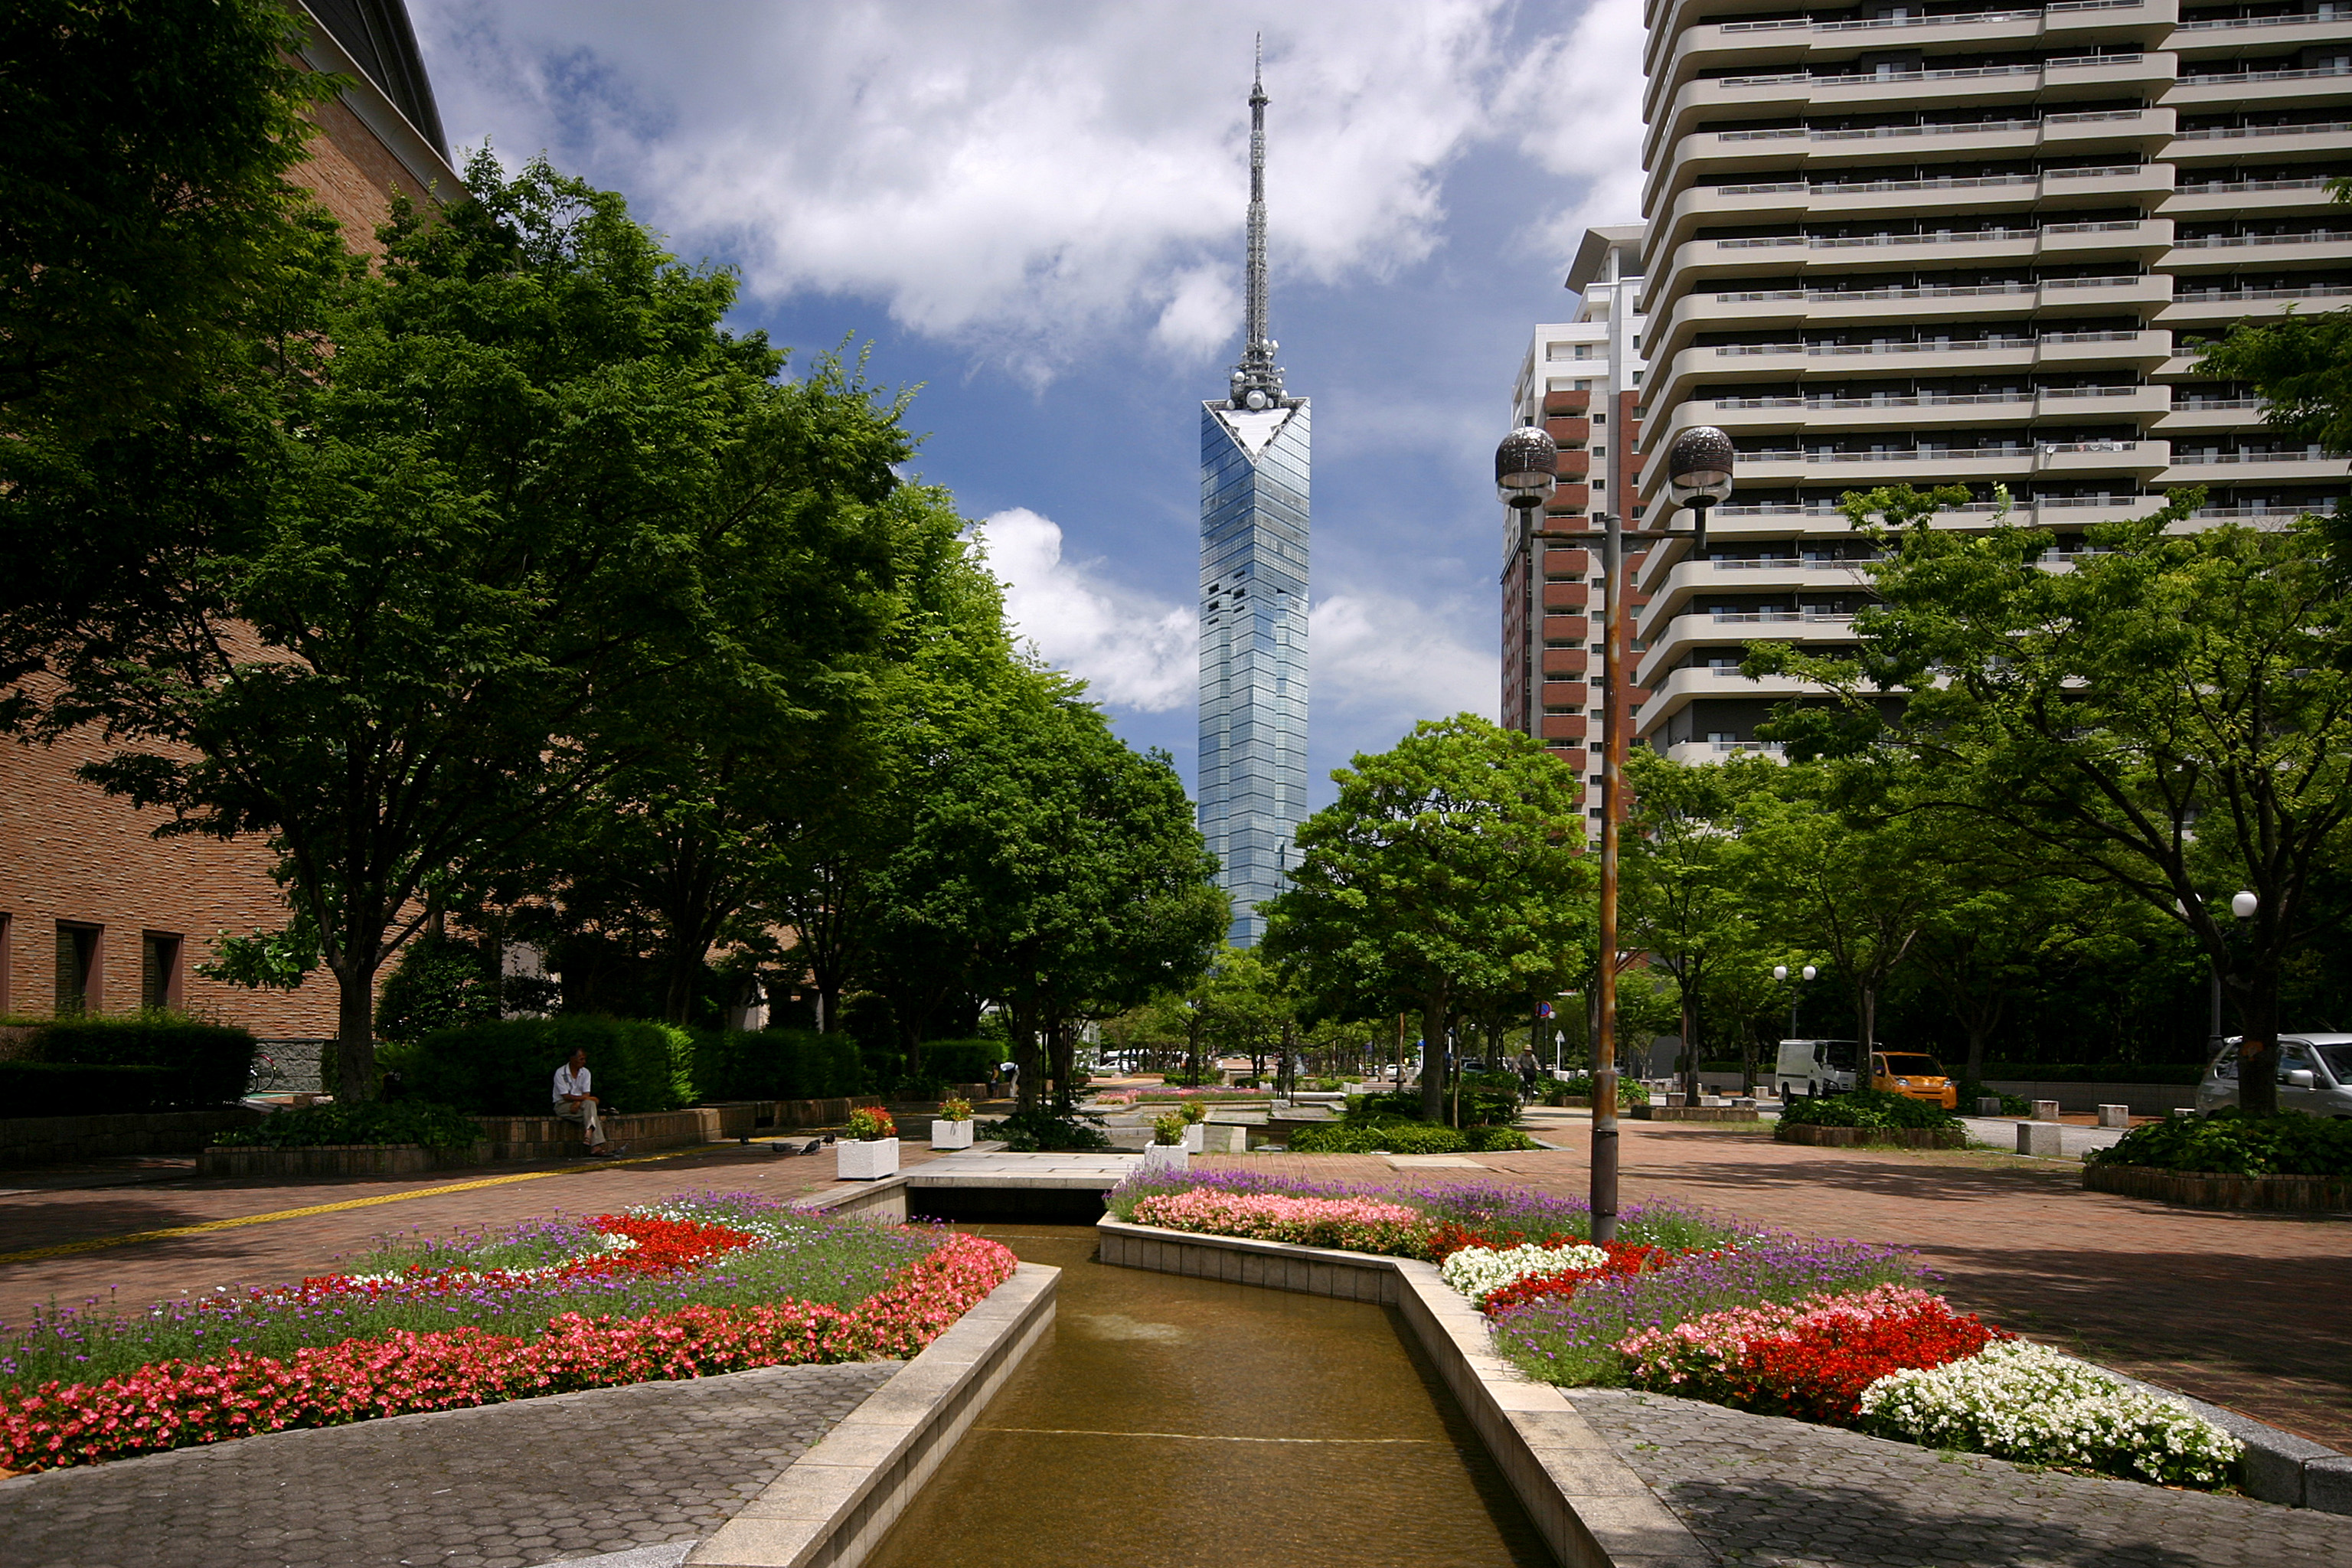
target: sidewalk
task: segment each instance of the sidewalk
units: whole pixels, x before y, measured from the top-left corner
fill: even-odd
[[[1848,1237],[1905,1247],[1922,1254],[1956,1302],[2008,1327],[2160,1386],[2175,1389],[2352,1453],[2352,1363],[2343,1354],[2342,1304],[2352,1296],[2352,1224],[2332,1217],[2193,1210],[2083,1190],[2077,1165],[1981,1152],[1822,1149],[1774,1143],[1768,1132],[1732,1124],[1631,1122],[1622,1122],[1622,1190],[1626,1200],[1663,1197],[1813,1237]],[[1582,1196],[1589,1191],[1587,1121],[1580,1113],[1551,1111],[1540,1135],[1564,1149],[1466,1156],[1493,1174],[1543,1190]],[[1196,1157],[1196,1166],[1276,1170],[1311,1177],[1418,1185],[1475,1177],[1472,1170],[1400,1170],[1379,1157],[1259,1154]]]

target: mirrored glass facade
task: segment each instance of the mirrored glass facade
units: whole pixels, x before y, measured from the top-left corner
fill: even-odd
[[[1202,405],[1202,465],[1199,823],[1234,904],[1231,939],[1237,947],[1253,945],[1264,931],[1255,905],[1285,889],[1297,827],[1307,815],[1307,742],[1308,711],[1309,405],[1306,398],[1283,398],[1263,411],[1237,408],[1226,401]]]

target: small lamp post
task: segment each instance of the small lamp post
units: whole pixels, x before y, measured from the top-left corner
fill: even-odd
[[[1792,991],[1790,1032],[1790,1037],[1794,1038],[1797,1035],[1801,991]],[[1774,966],[1772,976],[1776,982],[1785,983],[1790,979],[1791,972],[1787,964]],[[1815,965],[1806,964],[1801,967],[1799,977],[1805,982],[1810,982],[1816,978],[1818,971]]]

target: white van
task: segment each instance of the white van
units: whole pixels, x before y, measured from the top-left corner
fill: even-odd
[[[1854,1087],[1859,1042],[1849,1040],[1811,1039],[1783,1039],[1780,1042],[1775,1080],[1780,1097],[1828,1095],[1848,1091]]]

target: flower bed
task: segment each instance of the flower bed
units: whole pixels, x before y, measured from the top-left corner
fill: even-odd
[[[919,1349],[1011,1274],[1016,1259],[1000,1244],[931,1229],[817,1220],[751,1194],[703,1194],[621,1215],[534,1221],[498,1236],[394,1247],[353,1272],[170,1302],[140,1318],[56,1311],[0,1337],[0,1470],[79,1464],[294,1426],[318,1426],[661,1378],[709,1375],[759,1366],[907,1355]]]
[[[2115,1145],[2088,1153],[2086,1163],[2201,1173],[2244,1176],[2284,1175],[2352,1178],[2352,1121],[2327,1120],[2291,1110],[2270,1116],[2249,1116],[2236,1107],[2223,1107],[2204,1117],[2178,1117],[2133,1127]]]
[[[1428,1228],[1418,1210],[1401,1205],[1365,1198],[1320,1198],[1270,1194],[1240,1195],[1200,1190],[1149,1196],[1134,1205],[1135,1223],[1197,1233],[1231,1236],[1392,1256],[1418,1256]]]

